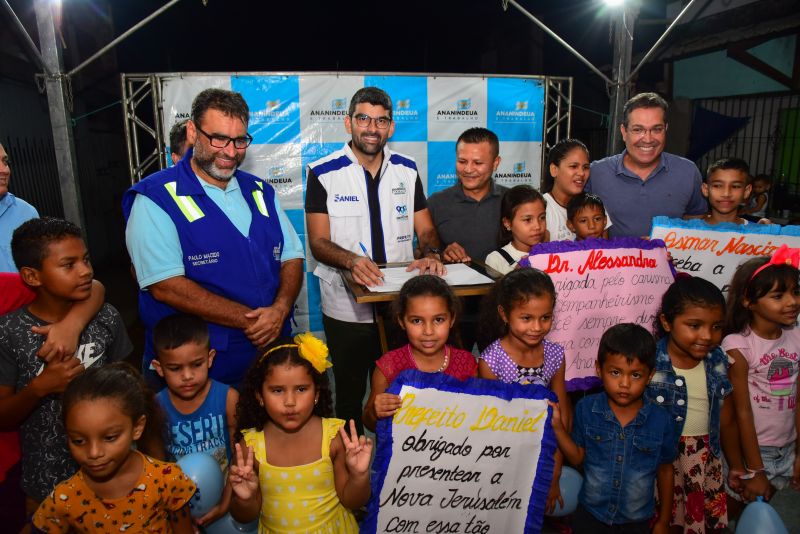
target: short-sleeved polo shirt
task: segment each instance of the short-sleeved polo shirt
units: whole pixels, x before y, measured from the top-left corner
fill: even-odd
[[[509,189],[492,181],[489,193],[480,200],[476,200],[466,195],[459,183],[432,195],[428,200],[428,207],[438,234],[444,248],[454,242],[460,244],[471,258],[481,260],[498,247],[498,235],[500,224],[500,207],[502,196]]]
[[[39,217],[37,210],[25,201],[15,196],[11,193],[7,193],[0,198],[0,272],[18,272],[11,253],[11,241],[14,230],[26,221]]]
[[[702,177],[696,165],[686,158],[663,152],[658,165],[644,181],[624,165],[625,150],[621,153],[591,163],[591,174],[585,191],[598,195],[603,201],[608,215],[614,222],[609,231],[610,237],[631,236],[647,236],[651,233],[653,216],[661,216],[679,218],[685,215],[700,215],[707,212],[707,203],[701,192]]]
[[[140,288],[144,288],[169,278],[184,275],[184,264],[178,232],[170,217],[165,211],[144,195],[136,195],[126,229],[126,239]],[[252,218],[252,214],[241,192],[237,179],[233,177],[224,189],[197,178],[206,193],[212,200],[228,217],[236,229],[244,235],[248,235]],[[294,228],[282,208],[275,194],[275,207],[277,212],[284,243],[281,253],[281,262],[304,258],[303,246]]]

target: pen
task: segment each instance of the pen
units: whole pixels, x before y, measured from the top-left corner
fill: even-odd
[[[359,245],[364,254],[367,258],[371,259],[371,258],[365,246],[362,242],[359,242]]]
[[[373,278],[376,280],[363,284],[368,287],[374,285],[382,285],[383,273],[378,270],[378,273],[374,273],[373,267],[378,268],[373,264],[373,266],[367,266],[367,271],[373,271],[373,274],[367,274],[367,280]],[[362,242],[359,242],[359,245],[366,258],[373,262],[373,261],[368,252],[365,246]]]

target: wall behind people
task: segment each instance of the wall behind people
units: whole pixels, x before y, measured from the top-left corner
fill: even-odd
[[[5,79],[0,79],[0,102],[13,102],[14,105],[0,105],[0,141],[8,154],[13,170],[13,178],[9,190],[18,197],[23,198],[37,209],[41,215],[63,217],[63,211],[49,118],[47,112],[47,101],[45,96],[38,93],[35,88]]]
[[[95,263],[124,257],[124,245],[119,238],[122,218],[119,206],[122,193],[128,185],[123,138],[115,129],[119,123],[119,108],[112,107],[74,122],[73,128],[79,184],[84,210],[83,227],[88,236],[88,243]],[[38,92],[36,88],[6,79],[0,79],[0,102],[11,102],[15,104],[0,106],[0,141],[6,149],[12,162],[14,176],[11,187],[12,193],[34,205],[42,216],[64,217],[64,213],[46,96]],[[80,117],[93,110],[80,98],[75,98],[72,117]]]
[[[501,141],[503,160],[495,175],[497,182],[509,186],[525,183],[539,186],[544,94],[542,80],[510,78],[341,75],[257,76],[233,76],[184,75],[164,79],[162,87],[165,137],[173,124],[187,117],[192,98],[204,88],[218,87],[242,92],[251,109],[249,132],[254,138],[241,169],[263,177],[275,188],[288,217],[305,243],[305,216],[303,211],[305,167],[310,163],[339,149],[350,138],[341,126],[349,105],[349,98],[361,87],[373,85],[386,90],[393,100],[396,129],[389,146],[415,159],[427,195],[451,186],[456,182],[454,158],[456,139],[467,128],[477,126],[488,128],[496,132]],[[318,280],[311,274],[317,265],[307,248],[306,281],[295,308],[295,316],[301,329],[322,331]]]

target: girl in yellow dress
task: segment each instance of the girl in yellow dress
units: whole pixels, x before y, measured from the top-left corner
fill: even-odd
[[[235,446],[236,464],[230,467],[230,480],[233,491],[231,514],[239,522],[249,522],[259,518],[259,533],[358,533],[358,526],[350,510],[363,506],[370,497],[369,465],[373,444],[363,436],[359,437],[351,419],[349,436],[344,430],[345,421],[328,417],[333,411],[326,369],[332,365],[327,361],[328,347],[310,334],[300,334],[293,341],[281,340],[272,343],[247,373],[237,409],[238,428],[243,438]]]

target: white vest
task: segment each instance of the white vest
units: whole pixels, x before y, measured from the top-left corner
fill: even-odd
[[[326,191],[331,241],[343,248],[363,256],[359,243],[363,243],[372,258],[371,232],[365,170],[358,162],[349,145],[345,144],[344,148],[309,165]],[[414,212],[414,200],[415,186],[418,173],[414,160],[385,148],[378,189],[386,258],[388,262],[408,262],[413,260]],[[322,309],[324,314],[340,321],[366,323],[374,322],[372,304],[357,304],[345,285],[339,270],[319,262],[313,273],[320,279]]]
[[[563,207],[552,197],[551,193],[544,193],[543,197],[547,203],[546,208],[546,226],[550,236],[550,241],[560,241],[565,240],[574,241],[576,237],[575,233],[569,230],[567,226],[567,209]]]

